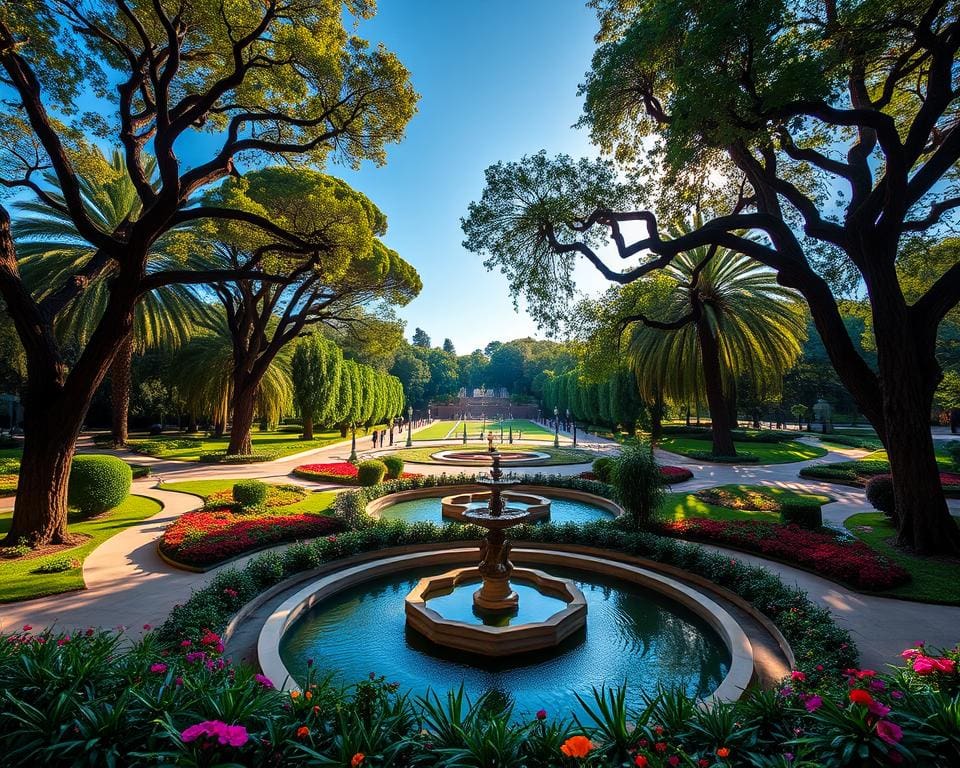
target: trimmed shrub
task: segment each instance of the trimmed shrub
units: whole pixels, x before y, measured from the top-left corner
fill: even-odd
[[[401,457],[394,455],[388,455],[379,460],[386,466],[386,475],[387,479],[398,479],[403,472],[404,466],[404,461]]]
[[[361,486],[368,487],[376,485],[382,482],[387,472],[387,465],[382,461],[373,459],[362,462],[357,466],[357,473],[358,481]]]
[[[70,475],[68,489],[68,503],[79,510],[84,517],[100,514],[116,507],[128,497],[132,482],[132,471],[130,466],[115,456],[81,455],[74,458]]]
[[[140,479],[148,477],[151,475],[151,469],[148,465],[130,464],[132,475],[134,479]]]
[[[228,454],[224,451],[217,451],[199,455],[198,461],[202,463],[243,464],[247,464],[272,461],[280,457],[280,453],[267,451],[250,454]]]
[[[232,491],[234,499],[242,510],[256,510],[265,507],[269,490],[269,486],[265,483],[259,480],[243,480],[234,484]]]
[[[612,469],[613,459],[610,457],[599,457],[593,461],[592,466],[593,473],[597,476],[595,477],[602,482],[609,482]]]
[[[648,521],[661,505],[664,493],[664,481],[659,467],[654,458],[650,445],[644,442],[629,446],[625,446],[621,453],[612,463],[610,477],[615,493],[616,499],[631,516],[634,524],[638,526]]]
[[[883,474],[872,477],[868,480],[865,487],[866,498],[873,507],[887,516],[893,518],[895,509],[893,481],[891,474]]]
[[[758,462],[759,457],[753,454],[740,452],[735,456],[724,456],[714,455],[710,450],[692,450],[685,451],[685,455],[694,459],[715,463],[753,463]]]
[[[783,524],[795,524],[805,529],[816,530],[823,526],[821,505],[814,503],[807,503],[795,501],[780,503],[780,519]]]

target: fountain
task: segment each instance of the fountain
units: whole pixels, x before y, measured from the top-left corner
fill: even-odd
[[[459,518],[488,530],[479,547],[480,562],[477,566],[457,569],[437,576],[422,579],[405,600],[406,624],[439,645],[489,656],[501,656],[556,646],[585,625],[587,608],[583,594],[571,580],[559,578],[535,569],[515,569],[510,560],[510,543],[506,539],[506,529],[532,521],[538,513],[529,509],[508,507],[503,490],[520,483],[518,479],[504,478],[499,453],[495,451],[491,454],[493,466],[489,476],[476,479],[479,484],[489,487],[489,500],[486,507],[466,507]],[[519,612],[519,596],[511,584],[511,578],[532,588],[545,605],[538,621],[510,622]],[[456,611],[462,588],[478,582],[481,586],[472,593],[473,612],[480,622],[475,623],[445,618],[439,606]]]

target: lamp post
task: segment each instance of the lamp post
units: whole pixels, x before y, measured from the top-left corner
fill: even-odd
[[[408,406],[407,413],[408,418],[407,423],[407,433],[406,447],[412,447],[412,439],[411,435],[412,421],[413,410],[412,406]]]
[[[500,425],[500,443],[502,444],[503,443],[504,435],[504,427],[503,422],[502,415],[499,415],[498,418]]]
[[[554,408],[555,424],[555,434],[554,447],[559,449],[559,411],[557,407]]]
[[[351,422],[351,453],[348,460],[350,462],[354,462],[357,460],[356,445],[356,426],[355,422]]]
[[[573,427],[573,447],[577,447],[577,425],[575,419],[574,420],[572,425]]]

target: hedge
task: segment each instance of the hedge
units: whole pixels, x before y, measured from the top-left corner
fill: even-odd
[[[357,478],[360,485],[364,487],[368,487],[376,485],[382,482],[387,472],[387,466],[381,461],[374,459],[361,462],[357,467]]]
[[[401,457],[394,455],[388,455],[380,458],[380,460],[385,466],[387,471],[386,474],[387,479],[398,479],[403,473],[405,463]]]
[[[68,503],[86,517],[97,515],[119,506],[129,495],[133,477],[131,467],[117,457],[102,455],[77,455],[73,460],[68,487]]]
[[[272,461],[282,457],[279,451],[260,451],[250,454],[227,454],[225,450],[220,451],[215,451],[202,454],[198,457],[198,461],[202,463],[215,463],[235,465],[240,464],[248,464]]]

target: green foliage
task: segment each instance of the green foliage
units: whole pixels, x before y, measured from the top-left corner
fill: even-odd
[[[250,454],[227,454],[225,450],[201,454],[198,458],[198,462],[203,463],[232,464],[236,465],[257,463],[273,461],[281,456],[280,452],[270,451],[260,451]]]
[[[268,484],[259,480],[243,480],[234,484],[232,489],[233,497],[241,510],[250,511],[261,509],[265,506],[270,488]]]
[[[639,526],[649,521],[661,505],[664,493],[664,482],[659,466],[654,459],[651,445],[643,443],[624,446],[620,454],[613,461],[610,474],[611,483],[615,490],[616,499],[630,515],[635,526]]]
[[[132,481],[132,472],[130,466],[114,456],[80,455],[74,457],[70,474],[68,490],[68,503],[79,511],[84,517],[88,517],[101,514],[120,505],[128,497]]]
[[[46,574],[61,573],[70,570],[79,566],[81,562],[72,557],[66,555],[49,559],[44,562],[34,570],[35,573],[42,574]]]
[[[294,392],[294,398],[301,417],[310,419],[317,424],[332,423],[336,404],[336,397],[340,386],[343,360],[342,353],[338,347],[318,333],[313,333],[298,340],[291,362],[291,376]]]
[[[357,473],[358,481],[361,486],[368,487],[380,484],[387,473],[387,465],[382,461],[373,459],[361,462],[357,467]]]
[[[401,457],[394,455],[387,455],[380,459],[386,468],[386,479],[393,480],[398,479],[404,471],[404,462]]]
[[[808,529],[815,530],[823,527],[822,510],[820,504],[813,502],[802,502],[796,499],[780,502],[780,514],[781,522],[785,524],[795,524]]]
[[[872,477],[865,483],[865,494],[868,501],[875,509],[883,513],[889,517],[893,517],[895,512],[895,504],[893,480],[890,474],[880,474]]]
[[[610,477],[613,467],[614,459],[610,457],[599,457],[592,462],[592,470],[599,481],[606,483],[610,482]]]

